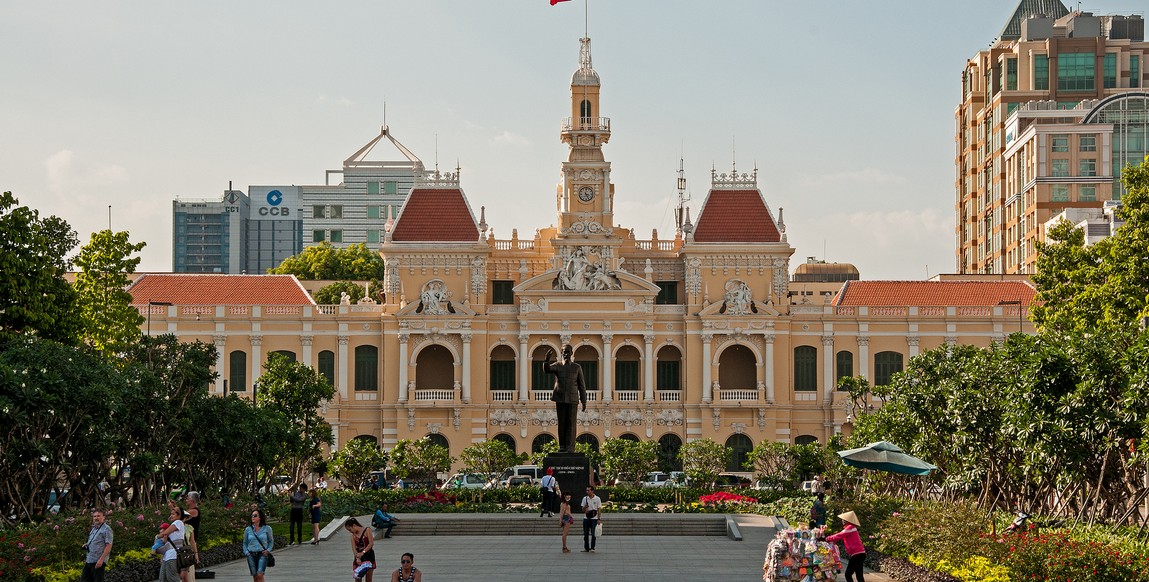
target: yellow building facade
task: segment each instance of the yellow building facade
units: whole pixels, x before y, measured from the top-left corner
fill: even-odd
[[[791,248],[780,208],[772,211],[758,186],[756,172],[716,174],[694,223],[686,212],[674,237],[642,239],[614,221],[615,192],[605,151],[611,132],[601,97],[602,83],[591,65],[589,38],[581,40],[579,66],[571,81],[570,112],[558,137],[570,147],[554,197],[556,224],[527,238],[493,239],[481,208],[476,215],[455,174],[430,173],[418,179],[398,217],[388,224],[379,251],[387,266],[384,288],[357,304],[316,305],[308,293],[321,286],[285,275],[142,275],[130,289],[151,333],[175,333],[181,340],[213,342],[219,351],[214,393],[250,396],[269,353],[280,352],[320,370],[338,390],[322,411],[335,429],[337,447],[353,438],[369,438],[388,448],[398,440],[431,436],[456,456],[471,443],[498,437],[520,453],[535,450],[557,433],[549,377],[541,373],[541,360],[571,343],[590,387],[587,410],[578,415],[580,440],[597,443],[619,437],[659,441],[667,455],[692,439],[710,438],[734,448],[733,469],[757,441],[824,442],[848,424],[847,394],[835,390],[838,377],[860,375],[882,384],[921,351],[948,344],[988,345],[1015,331],[1032,329],[1025,317],[1034,289],[1024,280],[839,281],[790,283]]]

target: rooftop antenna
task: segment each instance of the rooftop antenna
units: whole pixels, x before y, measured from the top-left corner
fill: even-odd
[[[436,174],[438,171],[438,136],[436,132],[435,137],[435,166]]]
[[[686,203],[691,199],[686,189],[686,181],[684,173],[683,160],[681,154],[678,169],[677,188],[678,204],[675,212],[676,232],[681,234],[684,223],[686,219]]]
[[[383,123],[384,131],[388,130],[387,123],[387,115],[386,104],[386,100],[384,97],[383,104]]]

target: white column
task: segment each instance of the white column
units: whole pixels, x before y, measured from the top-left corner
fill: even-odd
[[[832,402],[833,392],[835,388],[834,375],[834,336],[826,335],[822,337],[823,353],[823,371],[822,371],[824,391],[824,401],[828,403]]]
[[[461,380],[462,400],[464,404],[469,404],[471,400],[471,334],[461,334],[463,344]]]
[[[529,376],[530,370],[530,355],[528,351],[529,334],[521,334],[519,337],[519,372],[518,376],[519,398],[520,403],[529,401],[529,392],[531,380]]]
[[[912,358],[919,354],[920,336],[907,336],[908,350],[909,358]]]
[[[859,348],[859,375],[865,377],[868,381],[872,381],[869,370],[869,351],[868,349],[869,337],[860,335],[857,339],[857,341]]]
[[[712,402],[711,369],[711,346],[712,334],[704,333],[701,337],[703,345],[703,350],[701,363],[702,367],[702,399],[704,403],[708,403]]]
[[[300,337],[302,346],[301,362],[310,367],[316,367],[316,365],[313,361],[312,349],[313,341],[313,335],[304,335]]]
[[[338,369],[337,380],[338,390],[341,400],[348,400],[349,376],[349,361],[348,346],[349,336],[345,335],[338,335]]]
[[[644,334],[644,366],[643,375],[644,399],[646,403],[653,403],[654,399],[655,378],[654,375],[654,356],[653,343],[655,339],[655,334]]]
[[[602,402],[607,403],[612,402],[612,371],[613,361],[611,344],[613,339],[613,334],[602,334],[601,337],[603,342],[602,369],[601,378],[602,376]]]
[[[763,336],[765,343],[765,373],[766,397],[768,403],[775,403],[775,372],[774,349],[775,336],[772,332]]]
[[[398,367],[399,379],[399,394],[398,401],[402,403],[406,402],[408,398],[408,357],[407,353],[409,336],[405,334],[398,335],[399,345]]]
[[[225,374],[226,350],[226,335],[213,335],[214,345],[217,351],[216,368],[218,375],[215,382],[215,392],[223,394],[225,390],[224,384],[228,375]]]
[[[262,358],[261,345],[262,335],[250,335],[251,348],[251,373],[252,397],[254,398],[255,394],[254,390],[255,384],[258,380],[262,371]]]

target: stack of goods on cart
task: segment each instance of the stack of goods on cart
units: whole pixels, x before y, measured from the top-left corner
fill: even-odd
[[[764,572],[763,578],[764,582],[811,582],[834,581],[842,570],[842,564],[838,550],[835,544],[824,541],[824,527],[814,529],[791,529],[779,531],[775,539],[768,545],[763,568]]]

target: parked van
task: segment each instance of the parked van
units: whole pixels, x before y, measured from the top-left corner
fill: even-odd
[[[500,478],[500,485],[504,487],[508,487],[514,484],[520,484],[522,481],[521,477],[526,477],[530,479],[529,484],[537,486],[541,485],[541,480],[544,474],[543,469],[536,465],[516,465],[504,471]],[[520,477],[518,479],[514,479],[515,483],[512,483],[512,478]]]

